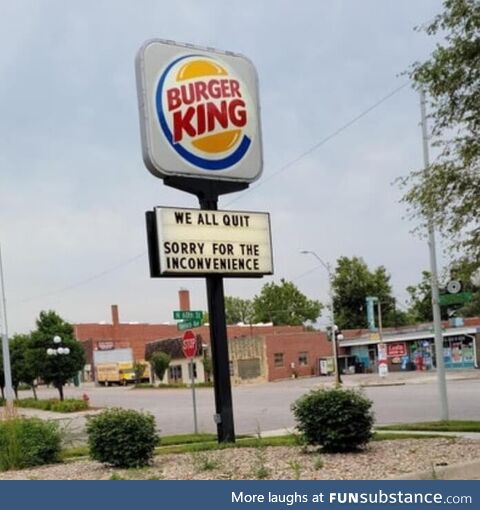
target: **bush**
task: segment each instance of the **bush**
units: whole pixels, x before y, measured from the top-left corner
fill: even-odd
[[[292,406],[292,410],[296,419],[298,428],[307,444],[322,446],[325,451],[334,452],[354,451],[363,447],[369,442],[373,435],[372,430],[374,419],[371,409],[372,402],[359,392],[354,390],[337,388],[329,389],[315,390],[299,398]]]
[[[61,441],[61,434],[58,427],[58,424],[52,421],[44,421],[37,418],[13,418],[0,423],[0,470],[19,469],[51,463],[60,461]]]
[[[15,401],[15,405],[19,407],[40,409],[42,410],[66,413],[81,411],[89,409],[89,402],[83,399],[76,399],[72,398],[61,401],[58,399],[35,400],[34,398],[26,398]]]
[[[113,408],[93,417],[89,417],[87,421],[87,432],[91,458],[111,466],[124,468],[145,466],[150,463],[154,453],[154,449],[159,439],[156,433],[154,418],[151,414],[144,413],[132,410]]]

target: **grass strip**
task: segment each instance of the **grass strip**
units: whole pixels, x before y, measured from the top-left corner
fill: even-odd
[[[416,422],[412,423],[402,423],[375,427],[378,430],[409,431],[421,431],[444,432],[480,432],[480,421],[454,420],[447,421]]]
[[[220,450],[231,448],[246,448],[269,447],[292,446],[299,446],[299,437],[293,434],[260,438],[241,436],[237,437],[236,443],[231,443],[219,444],[214,434],[188,434],[184,435],[178,435],[166,436],[161,439],[161,443],[155,450],[155,455],[179,454],[196,452]],[[445,437],[451,438],[451,436],[444,436],[437,434],[426,434],[404,433],[400,434],[375,432],[372,441],[393,440],[418,439],[427,439]],[[62,453],[62,459],[65,460],[88,456],[88,445],[78,447],[65,449]]]

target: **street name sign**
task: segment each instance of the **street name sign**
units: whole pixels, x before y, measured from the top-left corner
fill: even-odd
[[[193,328],[199,327],[203,324],[201,320],[197,320],[191,319],[193,320],[187,320],[177,323],[177,329],[180,331],[184,331]]]
[[[455,304],[461,304],[469,302],[472,300],[472,292],[462,292],[455,294],[446,294],[440,295],[439,300],[439,305],[445,306]]]
[[[173,312],[174,321],[175,320],[190,320],[188,319],[202,320],[203,316],[203,312],[201,311],[181,311],[177,310]]]

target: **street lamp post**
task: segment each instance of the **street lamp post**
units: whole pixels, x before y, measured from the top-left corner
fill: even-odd
[[[53,338],[53,347],[49,347],[45,350],[48,356],[54,358],[60,356],[66,356],[70,354],[70,348],[66,346],[67,347],[62,347],[61,342],[62,344],[62,338],[56,334]],[[55,385],[60,395],[60,400],[64,401],[63,400],[63,385],[59,384]]]
[[[342,383],[339,367],[338,353],[337,336],[338,327],[335,325],[334,314],[334,307],[333,284],[333,276],[330,265],[324,262],[314,251],[309,251],[305,250],[300,252],[303,254],[310,254],[314,256],[326,270],[328,274],[329,282],[329,291],[331,310],[331,339],[333,348],[334,366],[336,381],[338,385]]]
[[[62,341],[61,337],[57,335],[55,335],[53,339],[54,347],[54,348],[49,347],[46,351],[48,356],[66,355],[70,354],[70,349],[67,347],[63,347],[60,345]]]

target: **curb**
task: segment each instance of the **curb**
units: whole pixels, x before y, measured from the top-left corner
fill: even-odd
[[[480,460],[468,462],[450,465],[451,466],[434,466],[433,464],[431,469],[407,474],[392,478],[390,479],[403,480],[480,480]]]

